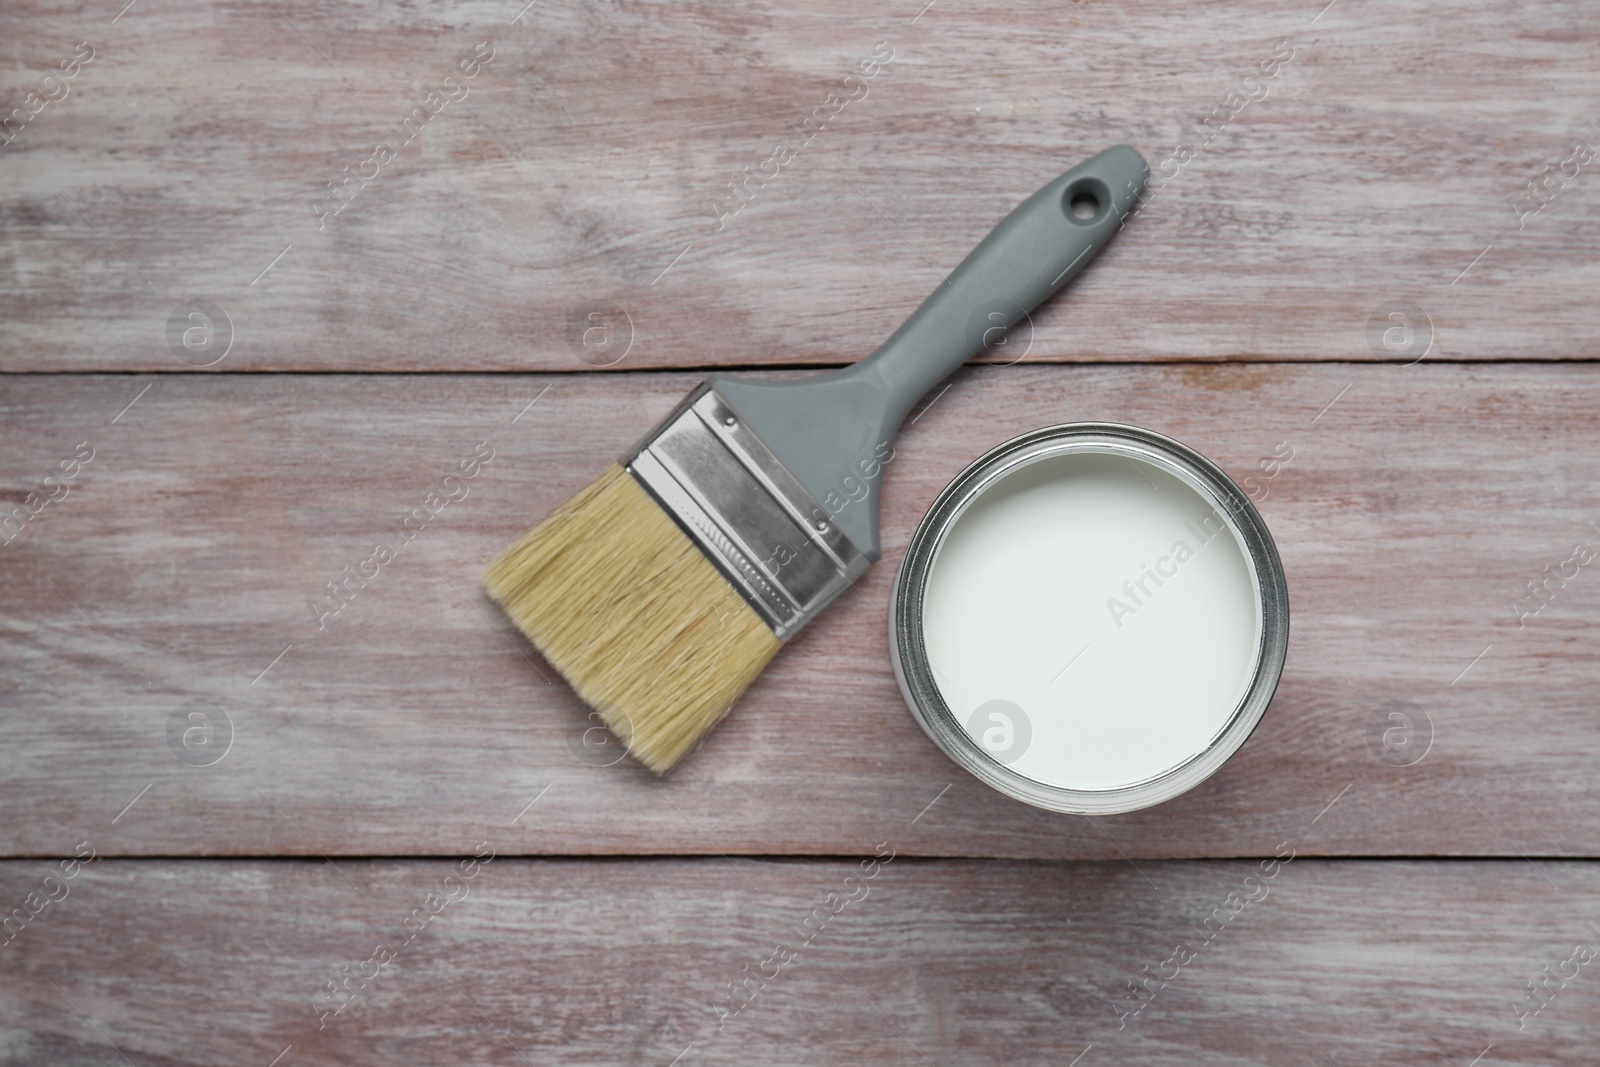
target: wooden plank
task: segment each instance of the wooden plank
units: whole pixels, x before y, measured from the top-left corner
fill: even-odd
[[[206,13],[143,3],[116,16],[58,0],[8,10],[0,110],[19,106],[86,39],[95,54],[6,144],[0,358],[6,369],[182,371],[218,358],[217,369],[546,370],[836,362],[856,358],[884,338],[1007,209],[1066,166],[1114,142],[1133,142],[1163,178],[1144,212],[1070,293],[1034,318],[1030,360],[1373,360],[1369,324],[1391,303],[1423,309],[1436,357],[1562,359],[1600,352],[1600,322],[1588,309],[1600,278],[1599,184],[1584,153],[1596,143],[1600,10],[1576,1],[1467,9],[1446,0],[1382,6],[1288,2],[1091,7],[1040,0],[993,5],[793,3],[584,5],[496,3],[230,5]],[[494,57],[423,122],[403,123],[485,41]],[[193,352],[178,344],[197,300],[221,307],[214,339]],[[728,184],[765,171],[736,215]],[[879,44],[892,60],[852,83]],[[794,158],[768,165],[781,141]]]
[[[1600,871],[1588,862],[1291,861],[1266,878],[1258,862],[1058,864],[894,859],[865,879],[858,861],[530,861],[497,856],[465,881],[450,861],[237,862],[100,860],[87,866],[4,950],[0,1019],[14,1062],[141,1063],[337,1064],[366,1061],[559,1064],[1116,1063],[1171,1065],[1260,1063],[1591,1064],[1600,1021],[1593,973]],[[11,861],[0,866],[0,891],[8,908],[38,889],[51,865]],[[318,996],[350,975],[342,1000]],[[728,987],[752,975],[746,993],[733,1002]],[[892,849],[906,823],[884,828]]]
[[[106,854],[427,854],[451,851],[485,824],[504,827],[528,853],[852,853],[881,838],[883,821],[922,816],[900,846],[906,853],[1071,858],[1254,855],[1282,840],[1282,820],[1320,817],[1296,847],[1319,854],[1597,855],[1600,849],[1592,645],[1600,625],[1600,595],[1585,568],[1536,616],[1520,620],[1512,605],[1530,582],[1600,536],[1600,383],[1587,368],[1550,365],[1373,367],[1281,365],[979,368],[963,372],[907,429],[885,474],[885,561],[786,649],[709,742],[666,780],[586,746],[587,713],[475,587],[476,574],[504,543],[580,488],[693,386],[685,374],[636,374],[628,391],[594,377],[310,376],[31,376],[4,381],[0,428],[8,442],[0,484],[13,507],[86,441],[94,456],[1,552],[7,580],[0,584],[0,721],[10,758],[0,786],[0,847],[7,856],[50,854],[91,832]],[[1033,427],[1080,419],[1133,422],[1185,440],[1243,479],[1283,443],[1295,452],[1260,501],[1287,566],[1294,627],[1283,684],[1255,736],[1218,776],[1185,797],[1147,812],[1093,821],[1036,811],[980,786],[928,743],[903,706],[888,662],[884,612],[895,565],[922,510],[963,464],[992,444]],[[333,616],[324,583],[355,572],[483,441],[494,458]],[[195,708],[231,722],[231,750],[212,766],[179,761]],[[1391,766],[1371,748],[1392,710],[1415,720],[1419,763]]]

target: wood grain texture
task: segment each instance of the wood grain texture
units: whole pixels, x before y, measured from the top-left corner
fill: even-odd
[[[1594,924],[1600,869],[1588,862],[1291,861],[1266,880],[1255,862],[1059,864],[894,859],[865,881],[857,861],[523,861],[499,856],[466,881],[446,862],[97,861],[0,952],[0,1063],[164,1064],[343,1064],[352,1062],[530,1064],[940,1064],[1048,1063],[1181,1065],[1402,1063],[1462,1067],[1478,1056],[1495,1065],[1591,1064],[1600,1011],[1593,964],[1568,963],[1576,947],[1600,945]],[[35,862],[0,864],[0,891],[7,906],[35,888],[47,868]],[[768,977],[719,1031],[718,1008],[748,972]],[[368,976],[337,1015],[317,995],[352,972]],[[1536,1016],[1526,983],[1573,970]],[[1136,1015],[1128,984],[1150,976],[1151,994]],[[784,966],[765,965],[781,942],[799,953]],[[1184,966],[1168,962],[1181,944],[1194,954]],[[380,944],[395,956],[368,966]],[[1223,905],[1236,892],[1256,902]]]
[[[1576,1],[1226,4],[666,2],[165,5],[29,0],[0,12],[0,857],[0,1064],[705,1063],[1591,1064],[1600,1021],[1593,964],[1559,982],[1577,946],[1599,944],[1600,800],[1594,668],[1600,597],[1587,564],[1520,620],[1518,600],[1600,534],[1600,323],[1600,162],[1600,9]],[[705,746],[663,780],[623,757],[475,584],[493,553],[592,478],[695,383],[686,368],[839,364],[875,347],[1015,202],[1074,162],[1119,141],[1144,151],[1155,172],[1145,207],[1074,286],[1012,335],[1000,367],[964,369],[909,427],[885,476],[884,563],[786,650]],[[884,616],[893,569],[924,507],[967,460],[1014,433],[1080,418],[1132,422],[1184,439],[1251,486],[1288,566],[1294,628],[1282,686],[1251,742],[1209,783],[1158,809],[1094,821],[1035,811],[988,790],[944,759],[905,712],[888,663]],[[896,854],[722,1030],[716,1009],[874,854]],[[382,945],[398,952],[337,1016],[321,995]],[[782,143],[796,153],[741,206],[729,190]],[[336,613],[325,582],[377,566]],[[1294,852],[1253,902],[1254,858]],[[1381,747],[1393,713],[1415,729],[1409,751]],[[1128,983],[1165,976],[1141,1011]],[[492,848],[467,881],[454,858]],[[59,880],[75,847],[99,857]],[[1197,954],[1167,978],[1179,943]]]
[[[1600,384],[1587,367],[1424,365],[1406,368],[1284,365],[973,368],[910,423],[885,474],[884,561],[782,653],[708,742],[665,781],[586,743],[586,711],[475,587],[480,569],[503,545],[581,487],[686,393],[695,380],[683,374],[530,378],[418,376],[31,376],[3,381],[4,491],[13,503],[85,440],[95,449],[65,498],[45,506],[0,553],[8,579],[0,587],[0,714],[9,765],[0,787],[0,846],[8,856],[49,855],[91,833],[107,855],[448,854],[486,825],[506,827],[505,852],[851,854],[922,812],[898,846],[908,854],[1088,858],[1262,855],[1299,824],[1304,854],[1600,855],[1592,644],[1600,630],[1600,592],[1585,568],[1537,616],[1519,620],[1512,603],[1540,573],[1600,538]],[[1185,797],[1145,812],[1094,821],[1036,811],[980,786],[933,748],[904,709],[887,657],[885,608],[893,574],[916,519],[958,469],[993,443],[1040,425],[1073,420],[1125,421],[1171,434],[1245,479],[1282,443],[1295,451],[1260,503],[1286,564],[1294,620],[1288,662],[1276,699],[1254,736],[1218,775]],[[494,458],[319,630],[326,580],[356,571],[483,441]],[[191,700],[232,721],[231,751],[211,767],[176,758]],[[1421,762],[1395,767],[1375,756],[1373,720],[1398,709],[1432,739]]]
[[[1572,153],[1598,139],[1600,10],[1576,0],[1515,5],[1422,0],[1370,10],[1350,3],[1152,4],[852,5],[826,0],[790,4],[433,2],[388,8],[369,3],[133,7],[115,18],[99,6],[64,0],[7,7],[0,116],[19,106],[82,39],[96,56],[0,149],[0,365],[5,369],[182,371],[227,350],[217,369],[544,370],[841,362],[879,343],[1007,209],[1067,166],[1117,141],[1141,148],[1162,180],[1145,210],[1069,293],[1035,316],[1030,360],[1374,360],[1368,320],[1391,301],[1419,306],[1432,322],[1434,355],[1473,360],[1594,358],[1600,325],[1588,306],[1600,280],[1600,179]],[[198,299],[227,313],[226,341],[179,360],[168,321]],[[480,41],[494,58],[407,143],[400,125]],[[782,140],[797,153],[730,218],[728,183],[762,167]],[[801,144],[805,120],[837,90],[858,95]],[[881,41],[894,57],[867,82],[844,83]],[[361,176],[337,217],[318,220],[347,171]],[[618,332],[589,352],[580,338],[609,314]],[[1516,206],[1531,181],[1549,187],[1537,215]],[[1276,54],[1289,54],[1270,80],[1245,82]],[[382,143],[395,158],[362,167]]]

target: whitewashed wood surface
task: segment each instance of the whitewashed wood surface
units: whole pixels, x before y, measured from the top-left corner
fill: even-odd
[[[313,1065],[364,1062],[527,1064],[974,1064],[1182,1065],[1291,1064],[1590,1065],[1600,1010],[1594,983],[1596,868],[1588,862],[1319,861],[1297,857],[1267,879],[1256,861],[1041,864],[897,857],[865,880],[857,857],[807,862],[757,860],[519,860],[499,855],[467,880],[447,861],[95,861],[0,953],[0,1063],[108,1063]],[[37,862],[0,863],[0,900],[21,899],[50,869]],[[1287,856],[1305,836],[1300,824],[1266,849]],[[730,1011],[729,985],[751,976],[742,1010]],[[344,1008],[322,996],[330,982],[344,984]],[[904,820],[882,829],[891,850],[906,829]]]
[[[0,16],[0,1064],[735,1063],[1591,1064],[1600,1026],[1592,961],[1600,824],[1595,669],[1600,597],[1588,564],[1520,621],[1518,598],[1600,536],[1600,224],[1600,9],[1574,0],[1093,4],[568,2],[168,4],[29,0]],[[786,368],[848,362],[876,346],[1017,200],[1085,156],[1125,141],[1155,170],[1145,206],[1081,278],[1012,336],[996,367],[964,369],[910,424],[885,475],[885,561],[786,650],[702,750],[661,780],[604,746],[581,706],[475,587],[483,562],[629,446],[711,367]],[[1156,810],[1092,821],[1031,810],[980,786],[924,739],[893,685],[883,617],[893,570],[925,505],[968,460],[1014,433],[1081,418],[1142,424],[1192,444],[1253,488],[1288,567],[1294,629],[1281,689],[1256,734],[1214,779]],[[716,1006],[881,843],[897,857],[721,1031]],[[323,629],[311,606],[486,441],[494,457]],[[399,952],[322,1030],[320,991],[367,964],[380,942]],[[496,855],[414,938],[402,923],[437,904],[480,841]],[[780,141],[798,151],[733,214],[727,184],[763,167]],[[334,216],[330,188],[382,144],[394,152]],[[232,735],[217,762],[181,743],[196,711]],[[1169,973],[1178,944],[1200,947],[1133,1017],[1128,982]],[[1255,903],[1246,876],[1285,848],[1296,854]],[[1382,747],[1392,712],[1413,726],[1410,748]],[[413,137],[396,128],[418,106],[434,113]],[[60,881],[74,848],[98,857]]]
[[[1155,169],[1148,206],[1069,293],[1037,314],[1030,358],[1041,360],[1374,360],[1368,320],[1392,302],[1421,308],[1431,323],[1435,358],[1592,359],[1600,343],[1592,298],[1600,283],[1600,179],[1574,150],[1600,144],[1600,10],[1585,2],[1184,4],[946,3],[610,3],[503,0],[400,5],[276,3],[193,7],[141,2],[124,11],[68,0],[10,5],[0,17],[0,112],[22,105],[81,40],[96,53],[0,150],[0,360],[7,369],[181,370],[227,351],[215,369],[552,370],[851,361],[879,343],[1010,207],[1060,171],[1112,143],[1132,142]],[[169,344],[168,319],[197,299],[225,310],[230,341],[197,357]],[[408,142],[395,128],[482,42],[494,55]],[[762,167],[782,140],[797,153],[730,218],[728,183]],[[803,122],[835,92],[854,95],[809,138]],[[346,171],[360,176],[338,216],[318,218]],[[845,83],[875,51],[894,57],[869,79]],[[362,166],[383,143],[395,158]]]
[[[921,854],[1070,857],[1255,855],[1280,839],[1280,823],[1336,804],[1301,847],[1328,855],[1595,855],[1600,851],[1593,643],[1600,630],[1600,590],[1585,567],[1535,616],[1520,620],[1512,603],[1579,543],[1600,546],[1600,383],[1585,365],[1423,365],[1410,368],[1270,365],[974,368],[961,372],[902,436],[884,477],[884,560],[782,653],[705,746],[662,781],[607,749],[587,750],[585,709],[474,584],[496,550],[584,484],[694,385],[688,374],[532,378],[408,376],[33,376],[8,380],[0,430],[15,446],[2,477],[13,500],[86,440],[95,457],[0,553],[8,773],[0,781],[0,846],[9,855],[49,854],[136,802],[104,847],[119,854],[430,854],[539,803],[514,829],[517,850],[533,853],[841,853],[877,839],[881,822],[928,810],[903,848]],[[988,790],[949,761],[924,737],[901,702],[888,657],[885,613],[893,574],[915,521],[958,469],[991,444],[1038,425],[1087,419],[1147,425],[1193,445],[1245,481],[1285,442],[1294,454],[1259,501],[1285,561],[1294,616],[1288,663],[1275,700],[1252,739],[1210,782],[1147,812],[1092,821],[1034,810]],[[482,441],[495,451],[474,480],[333,617],[323,583],[359,567]],[[233,726],[232,750],[211,767],[181,763],[167,731],[192,700],[222,709]],[[1394,709],[1416,721],[1417,746],[1394,767],[1373,750]]]

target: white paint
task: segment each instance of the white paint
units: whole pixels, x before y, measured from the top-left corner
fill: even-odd
[[[928,579],[923,618],[926,649],[941,695],[975,740],[1031,780],[1066,788],[1101,790],[1132,785],[1171,770],[1203,750],[1222,732],[1247,691],[1256,664],[1263,622],[1256,580],[1237,531],[1199,490],[1151,463],[1112,454],[1076,452],[1045,457],[1014,470],[991,486],[958,517],[939,548]],[[1003,717],[972,721],[980,706],[999,699],[1020,707],[1028,722],[1008,726]],[[1032,734],[1023,751],[1006,753],[1004,745],[1022,734]]]

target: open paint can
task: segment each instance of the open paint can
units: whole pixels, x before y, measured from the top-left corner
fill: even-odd
[[[1144,808],[1177,796],[1212,775],[1248,738],[1272,698],[1285,660],[1289,625],[1287,586],[1279,554],[1259,513],[1224,471],[1184,444],[1150,431],[1116,424],[1078,423],[1037,430],[1000,445],[974,461],[938,496],[912,537],[896,580],[890,629],[896,674],[908,706],[929,737],[953,760],[999,791],[1037,807],[1082,814],[1107,814]]]

